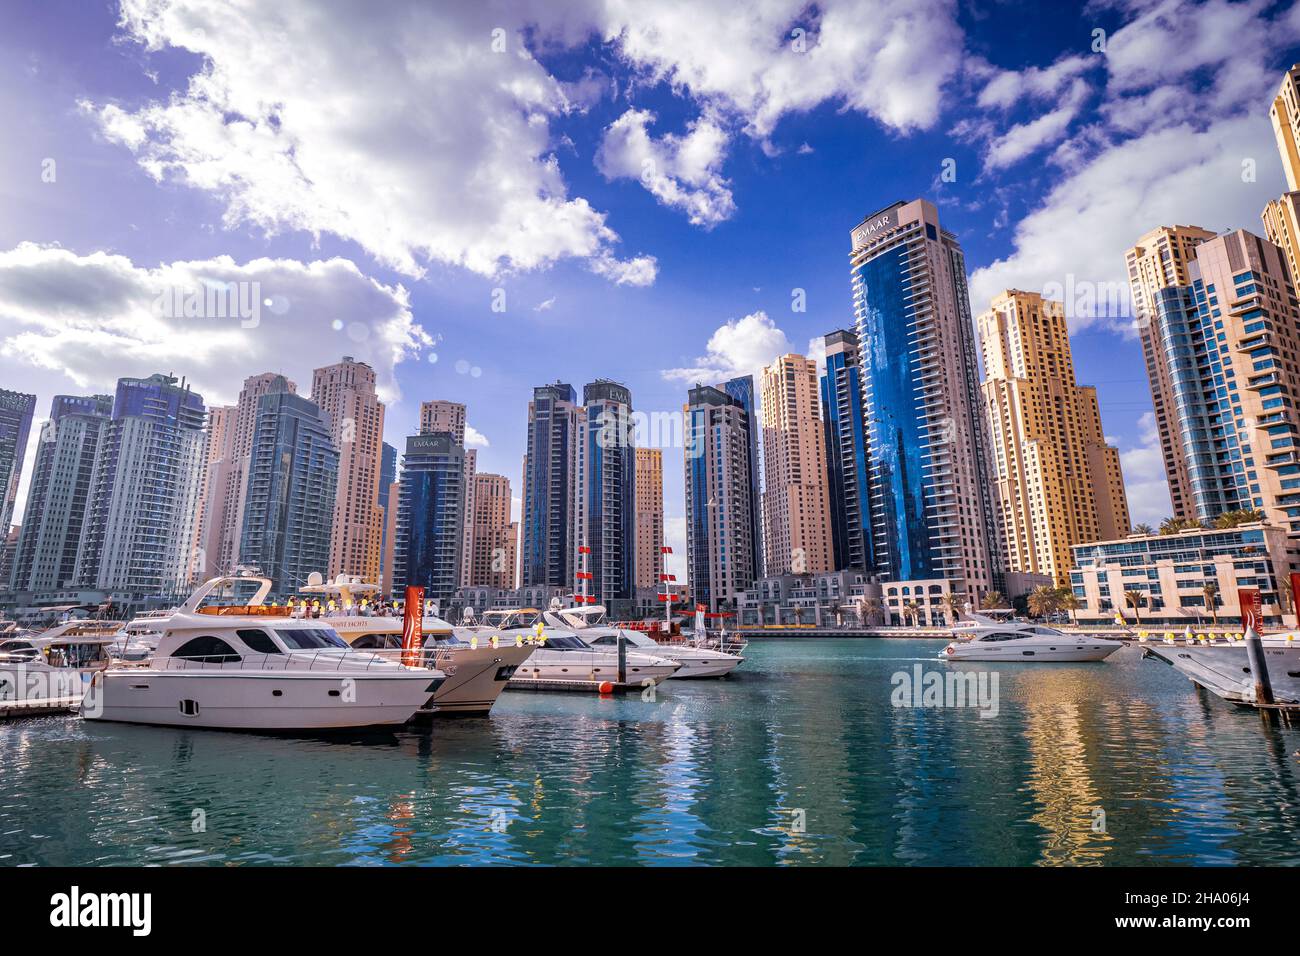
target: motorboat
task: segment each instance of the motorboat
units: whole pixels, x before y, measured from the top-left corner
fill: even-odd
[[[1250,705],[1255,704],[1255,688],[1245,640],[1193,638],[1190,634],[1180,639],[1166,637],[1163,641],[1143,643],[1144,656],[1153,657],[1172,666],[1195,684],[1232,703]],[[1300,703],[1300,636],[1295,631],[1260,636],[1275,703]]]
[[[429,702],[446,676],[420,659],[408,662],[374,652],[353,650],[326,621],[290,617],[289,608],[251,603],[205,604],[207,597],[238,582],[218,577],[201,586],[174,613],[162,620],[157,650],[146,662],[118,662],[94,674],[81,705],[86,719],[229,730],[314,732],[396,727],[406,723]],[[264,595],[261,578],[246,581]]]
[[[511,676],[533,653],[536,647],[512,641],[458,640],[450,623],[429,612],[422,618],[422,638],[426,661],[447,675],[421,716],[482,716],[488,714]],[[319,573],[313,573],[301,591],[324,602],[323,618],[353,649],[391,651],[401,649],[403,637],[403,616],[381,600],[381,587],[344,574],[327,583]]]
[[[94,674],[108,667],[112,659],[111,649],[122,622],[106,621],[71,620],[35,634],[15,631],[0,643],[0,701],[67,700],[70,706],[81,700]]]
[[[948,661],[1029,662],[1086,662],[1103,660],[1124,646],[1122,641],[1107,640],[1087,635],[1069,634],[1048,626],[1025,621],[1000,620],[973,614],[971,620],[962,622],[952,629],[954,640],[947,645],[939,656]]]
[[[617,647],[592,647],[572,628],[551,626],[548,630],[547,623],[537,608],[519,609],[491,609],[484,613],[482,623],[477,623],[472,616],[454,630],[456,638],[463,642],[476,641],[483,643],[497,637],[499,643],[532,642],[535,646],[531,655],[519,668],[511,679],[520,683],[529,680],[564,681],[616,681],[619,673]],[[682,667],[679,662],[668,658],[656,646],[653,653],[636,650],[625,650],[625,680],[633,684],[658,683],[675,675]]]
[[[672,644],[660,643],[640,631],[611,626],[607,621],[606,609],[601,605],[588,605],[580,607],[560,607],[557,599],[543,616],[546,623],[555,628],[571,630],[593,648],[616,648],[621,634],[627,645],[641,653],[677,661],[682,667],[672,676],[676,679],[691,678],[713,678],[726,676],[744,661],[744,657],[718,649],[705,649],[686,642]]]

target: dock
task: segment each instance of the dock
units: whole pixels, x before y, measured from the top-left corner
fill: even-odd
[[[0,701],[0,720],[4,720],[71,712],[76,710],[83,700],[79,697],[39,698],[27,700]]]

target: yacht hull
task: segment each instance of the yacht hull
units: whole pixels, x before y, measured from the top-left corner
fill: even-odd
[[[516,678],[558,681],[614,681],[618,678],[617,656],[612,653],[596,653],[580,651],[557,651],[541,648],[535,650],[530,658],[522,664],[516,672]],[[646,659],[636,660],[640,655],[628,653],[626,664],[626,678],[629,683],[639,683],[649,680],[657,683],[674,676],[681,670],[676,662],[669,665],[648,663]]]
[[[92,683],[82,703],[83,717],[92,720],[229,730],[290,731],[349,730],[373,727],[395,727],[406,723],[429,701],[442,677],[432,671],[408,671],[382,675],[367,673],[319,675],[280,671],[222,673],[218,671],[158,671],[142,668],[102,671]]]
[[[1019,642],[1005,642],[1013,646],[1002,647],[994,646],[982,647],[975,643],[950,645],[942,656],[945,660],[958,661],[1043,663],[1091,662],[1104,660],[1123,646],[1121,642],[1108,642],[1096,645],[1087,644],[1079,645],[1063,642],[1031,646],[1014,646]]]
[[[662,648],[660,652],[664,657],[678,662],[681,666],[673,675],[673,679],[691,679],[720,678],[728,675],[745,660],[741,656],[716,653],[698,652],[689,654],[669,648]]]
[[[1190,644],[1154,644],[1146,646],[1146,653],[1167,663],[1194,682],[1222,699],[1241,704],[1254,704],[1254,683],[1244,642],[1235,642],[1231,644],[1206,645]],[[1264,642],[1264,652],[1275,701],[1281,703],[1300,703],[1300,646]]]
[[[435,658],[437,668],[448,676],[417,716],[486,716],[517,669],[526,662],[534,651],[534,647],[509,645],[496,648],[486,647],[439,648]]]

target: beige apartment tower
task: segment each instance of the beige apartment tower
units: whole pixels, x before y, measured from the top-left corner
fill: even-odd
[[[379,582],[383,523],[383,511],[378,501],[384,421],[384,407],[377,397],[375,371],[368,365],[345,355],[341,363],[314,370],[311,400],[330,417],[332,439],[339,451],[338,481],[330,549],[330,566],[326,572],[331,578],[341,573],[360,577],[369,582]]]
[[[1215,238],[1215,233],[1196,226],[1177,225],[1159,227],[1144,234],[1126,255],[1127,273],[1132,296],[1134,318],[1138,328],[1152,396],[1155,419],[1174,517],[1187,518],[1194,514],[1184,447],[1179,432],[1172,388],[1170,325],[1161,321],[1157,304],[1164,290],[1185,286],[1189,283],[1189,264],[1195,260],[1195,249],[1200,243]]]
[[[1063,304],[1030,292],[1008,290],[995,297],[988,310],[976,318],[986,378],[981,387],[990,426],[995,482],[1010,571],[1049,575],[1061,586],[1068,585],[1074,544],[1121,538],[1131,529],[1117,449],[1105,443],[1095,388],[1077,386]]]
[[[763,369],[761,377],[761,425],[764,484],[762,495],[764,570],[765,576],[822,572],[832,570],[830,515],[825,440],[820,415],[817,363],[801,355],[787,354]]]
[[[465,493],[462,548],[459,587],[471,586],[474,564],[474,546],[475,504],[477,460],[477,450],[467,448],[465,443],[467,415],[465,404],[445,400],[431,400],[422,403],[420,413],[420,433],[449,432],[465,450],[464,488]]]
[[[1288,190],[1279,198],[1268,202],[1261,216],[1266,237],[1283,251],[1293,283],[1300,282],[1300,65],[1295,65],[1286,74],[1270,109],[1270,116],[1283,165]]]
[[[664,565],[662,550],[664,541],[663,475],[662,450],[653,448],[635,448],[634,528],[635,540],[634,565],[634,586],[638,589],[658,589]]]
[[[474,476],[474,510],[471,535],[472,543],[471,566],[466,586],[511,589],[515,587],[518,525],[511,521],[511,486],[507,477],[495,474],[481,473]]]

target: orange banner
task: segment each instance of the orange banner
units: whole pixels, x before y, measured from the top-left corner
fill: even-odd
[[[402,663],[407,666],[418,666],[421,662],[423,643],[423,618],[424,588],[420,586],[408,586],[405,590],[405,602],[403,624]]]

